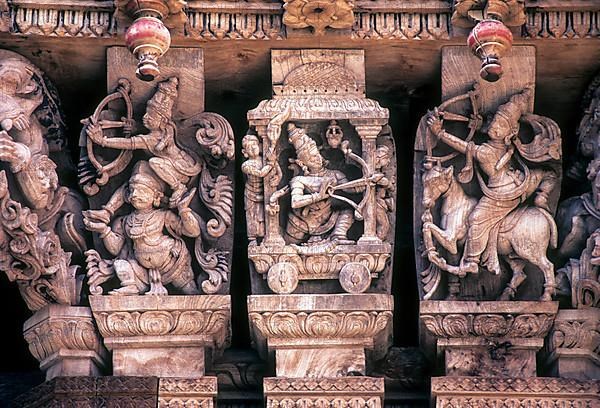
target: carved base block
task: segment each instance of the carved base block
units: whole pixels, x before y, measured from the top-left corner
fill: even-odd
[[[445,360],[445,374],[449,376],[474,376],[493,377],[502,376],[527,377],[536,376],[536,352],[543,347],[543,339],[524,340],[514,339],[493,340],[481,339],[438,339],[438,350],[442,353]]]
[[[124,407],[147,408],[214,408],[217,394],[217,377],[205,377],[197,379],[143,377],[111,377],[61,377],[44,383],[21,395],[13,402],[13,406],[26,408],[75,406],[80,407]]]
[[[109,354],[103,345],[93,319],[90,308],[51,304],[40,310],[24,323],[24,336],[34,357],[40,361],[40,369],[46,372],[46,380],[61,376],[101,376]]]
[[[205,353],[203,345],[192,345],[197,342],[195,338],[187,339],[182,336],[178,340],[170,335],[167,340],[152,339],[158,343],[149,344],[148,339],[141,339],[138,343],[132,340],[126,344],[126,348],[119,348],[114,342],[107,346],[113,349],[113,374],[119,376],[145,376],[201,378],[205,372]],[[170,343],[164,347],[156,347],[157,344],[166,342]],[[192,344],[188,347],[183,346],[188,343]]]
[[[20,396],[14,400],[12,406],[22,408],[63,407],[121,407],[156,408],[158,400],[158,379],[154,377],[109,377],[59,377],[35,387],[28,392]]]
[[[421,305],[420,317],[429,334],[435,336],[438,354],[444,359],[445,374],[451,376],[516,377],[532,377],[536,375],[536,352],[543,347],[543,340],[549,331],[558,310],[558,304],[554,302],[499,302],[423,301]]]
[[[217,394],[217,377],[202,377],[204,378],[192,379],[160,378],[158,389],[158,408],[178,408],[182,407],[191,408],[213,408],[215,405],[215,401]]]
[[[438,377],[432,379],[431,389],[432,397],[436,399],[436,408],[454,408],[503,407],[520,408],[543,407],[547,408],[584,407],[598,407],[598,397],[600,393],[600,381],[583,381],[572,379],[546,378],[503,378],[461,377]]]
[[[344,408],[358,407],[369,408],[379,408],[383,406],[384,382],[383,378],[361,377],[340,377],[336,378],[321,378],[317,379],[295,378],[264,378],[264,393],[267,403],[267,408],[329,407]]]
[[[600,379],[600,309],[594,308],[567,310],[559,311],[550,334],[547,339],[547,363],[550,374],[555,376],[585,380],[590,379]]]
[[[276,362],[276,376],[281,377],[337,377],[351,375],[357,373],[364,375],[366,362],[370,358],[374,359],[382,358],[390,344],[392,320],[393,300],[390,295],[368,294],[336,294],[334,295],[257,295],[248,297],[248,307],[253,337],[260,352],[266,360],[268,352],[275,352]]]
[[[90,296],[90,302],[93,313],[107,348],[113,351],[113,374],[118,375],[198,378],[204,375],[206,365],[211,363],[211,356],[221,351],[228,344],[230,329],[230,296],[212,295],[214,296]]]

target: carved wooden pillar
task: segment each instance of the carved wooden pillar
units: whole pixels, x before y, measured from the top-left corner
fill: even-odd
[[[534,379],[538,375],[537,356],[558,312],[558,302],[552,301],[556,289],[555,272],[548,253],[557,237],[554,215],[560,190],[561,164],[560,130],[553,120],[532,113],[535,87],[535,50],[531,47],[515,47],[503,59],[506,75],[496,82],[489,82],[480,76],[467,47],[445,47],[442,52],[442,104],[420,121],[415,144],[415,232],[417,268],[423,301],[420,306],[423,346],[439,356],[441,377],[432,379],[432,391],[439,407],[494,403],[505,398],[523,400],[517,389],[503,388],[504,382],[528,377],[527,386],[550,389],[555,385],[568,389],[570,384],[547,378]],[[535,188],[529,190],[521,180],[535,181]],[[509,174],[523,174],[523,178],[509,180]],[[529,250],[521,251],[525,241]],[[535,142],[529,137],[534,132]]]
[[[578,196],[570,197],[561,202],[557,214],[557,226],[560,231],[556,257],[558,290],[563,300],[560,305],[566,305],[564,310],[559,311],[550,334],[546,340],[546,367],[551,375],[582,380],[600,380],[600,267],[597,256],[600,243],[600,219],[597,214],[600,204],[598,191],[600,186],[600,115],[600,76],[596,76],[584,94],[582,103],[583,109],[580,122],[576,133],[578,137],[576,158],[566,173],[569,183],[578,185],[582,193]]]
[[[248,308],[254,345],[264,359],[274,359],[275,377],[263,380],[267,407],[295,407],[319,405],[382,407],[384,379],[368,377],[368,363],[383,357],[390,344],[393,303],[390,293],[391,261],[394,236],[393,198],[395,194],[395,152],[393,139],[387,125],[389,112],[365,96],[363,52],[354,50],[279,50],[272,54],[274,96],[247,113],[249,122],[254,131],[244,137],[242,144],[246,160],[241,167],[247,178],[245,190],[249,245],[248,251],[252,272],[252,295],[248,299]]]
[[[355,128],[362,141],[362,149],[364,158],[370,171],[374,173],[376,162],[376,140],[381,131],[382,126],[386,123],[378,124],[373,124],[373,121],[362,121],[357,119],[349,121]],[[382,241],[376,236],[376,199],[374,187],[370,187],[365,191],[368,195],[364,209],[364,231],[358,243],[377,243]]]
[[[206,375],[206,370],[229,344],[231,305],[229,289],[233,228],[233,165],[234,153],[233,132],[228,122],[220,115],[204,111],[204,67],[202,49],[174,49],[161,59],[161,80],[142,82],[133,76],[136,60],[125,48],[111,48],[108,52],[108,86],[110,94],[84,123],[79,179],[89,197],[91,210],[84,213],[86,227],[94,233],[95,249],[86,253],[91,308],[105,345],[112,352],[113,374],[116,378],[131,376],[158,377],[158,385],[150,392],[160,407],[187,405],[213,407],[217,392],[217,377]],[[132,137],[145,142],[134,144]]]

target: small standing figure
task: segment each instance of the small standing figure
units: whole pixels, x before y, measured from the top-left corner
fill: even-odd
[[[97,124],[90,124],[87,129],[87,134],[93,142],[103,147],[124,150],[144,150],[150,153],[153,157],[149,158],[148,162],[151,168],[160,179],[168,184],[172,191],[169,202],[170,208],[175,208],[183,195],[188,191],[186,186],[190,178],[199,174],[202,168],[202,163],[194,153],[178,145],[176,138],[177,132],[177,127],[172,117],[172,112],[177,96],[178,79],[173,77],[159,84],[157,91],[147,104],[147,110],[142,120],[144,125],[150,132],[146,134],[141,134],[128,138],[108,137],[103,134],[101,127]]]
[[[273,166],[269,164],[263,165],[263,160],[260,154],[260,142],[256,135],[249,134],[244,137],[242,141],[242,152],[247,159],[242,165],[241,170],[247,177],[244,194],[248,237],[252,244],[256,244],[258,239],[263,237],[265,233],[264,194],[264,184],[263,180],[272,170]]]
[[[137,163],[125,188],[117,191],[116,196],[122,193],[123,197],[113,197],[110,201],[123,199],[133,207],[133,211],[129,214],[115,219],[109,227],[105,214],[106,210],[92,210],[84,212],[84,221],[88,230],[99,233],[105,247],[116,259],[110,261],[102,260],[95,250],[88,251],[88,274],[91,293],[101,293],[98,286],[116,274],[121,283],[121,288],[111,291],[110,294],[121,295],[137,295],[141,293],[160,295],[166,295],[167,291],[164,285],[169,284],[185,294],[199,294],[191,266],[191,256],[181,236],[199,238],[201,231],[197,217],[188,206],[196,189],[181,198],[177,205],[178,213],[159,207],[164,193],[164,183],[154,172],[148,162],[142,161]]]
[[[382,240],[386,239],[390,230],[391,226],[389,218],[389,213],[395,212],[395,200],[393,195],[395,191],[395,187],[389,178],[384,175],[377,181],[376,188],[376,220],[377,224],[376,231],[377,237]],[[390,147],[386,145],[379,145],[376,150],[376,172],[384,174],[389,167],[392,156],[392,151]]]

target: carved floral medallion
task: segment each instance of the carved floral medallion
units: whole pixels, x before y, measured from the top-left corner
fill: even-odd
[[[285,0],[284,8],[283,23],[290,28],[302,28],[313,27],[315,35],[323,35],[327,26],[336,29],[340,29],[351,28],[354,23],[354,2],[347,0]]]

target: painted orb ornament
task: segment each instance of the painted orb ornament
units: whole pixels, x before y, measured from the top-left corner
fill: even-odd
[[[143,16],[136,19],[132,25],[127,30],[125,34],[125,40],[128,48],[138,60],[136,75],[139,79],[146,81],[153,81],[160,73],[157,60],[169,49],[171,40],[170,33],[161,20],[155,17],[147,16]]]
[[[479,22],[470,33],[467,39],[467,44],[471,50],[482,62],[482,66],[480,72],[480,76],[485,80],[489,82],[495,82],[501,78],[503,71],[500,61],[501,57],[512,48],[513,37],[511,32],[501,21],[492,19],[487,19]]]

